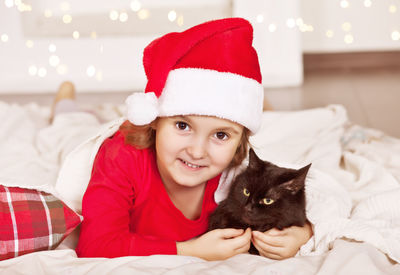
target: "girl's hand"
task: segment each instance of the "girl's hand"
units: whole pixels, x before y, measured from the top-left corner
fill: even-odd
[[[303,227],[294,226],[279,230],[275,228],[269,230],[263,233],[258,231],[252,231],[252,242],[261,255],[273,259],[280,260],[295,256],[298,251],[302,245],[306,243],[312,236],[313,232],[310,224],[306,223]]]
[[[251,230],[249,227],[245,232],[243,229],[235,229],[229,228],[227,229],[216,229],[206,233],[198,238],[183,242],[177,242],[177,254],[180,255],[194,256],[202,258],[206,260],[223,260],[238,254],[247,252],[250,248]]]

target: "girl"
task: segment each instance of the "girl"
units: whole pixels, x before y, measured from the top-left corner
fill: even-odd
[[[247,251],[252,241],[261,254],[277,260],[293,256],[312,235],[310,226],[289,228],[283,231],[255,232],[232,229],[218,229],[206,233],[208,217],[217,205],[214,198],[222,173],[226,170],[240,164],[248,152],[248,137],[257,131],[261,123],[263,92],[257,55],[252,45],[252,27],[245,19],[230,18],[204,23],[180,33],[170,33],[151,42],[144,51],[143,63],[148,81],[145,93],[135,93],[127,98],[128,119],[113,136],[104,141],[98,152],[94,162],[90,181],[82,202],[83,221],[77,251],[79,257],[115,257],[133,255],[172,254],[196,256],[209,260],[221,260]]]

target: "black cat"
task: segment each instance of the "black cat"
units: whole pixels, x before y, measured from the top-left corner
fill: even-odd
[[[281,229],[295,225],[298,226],[303,226],[307,221],[305,213],[305,193],[304,189],[305,179],[311,164],[308,165],[298,170],[280,167],[258,158],[254,151],[250,148],[249,157],[249,165],[242,173],[235,178],[231,185],[227,198],[220,203],[214,212],[210,215],[208,231],[219,228],[234,228],[245,229],[249,227],[253,230],[263,232],[273,228]],[[252,254],[258,254],[258,252],[252,244],[249,252]]]

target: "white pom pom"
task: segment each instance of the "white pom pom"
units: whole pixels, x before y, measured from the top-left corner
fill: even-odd
[[[153,92],[142,93],[136,92],[131,95],[127,98],[125,102],[127,105],[127,117],[130,122],[136,125],[144,125],[148,124],[154,120],[159,115],[158,108],[158,100],[156,96]]]

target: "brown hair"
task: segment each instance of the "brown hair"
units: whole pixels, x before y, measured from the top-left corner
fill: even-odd
[[[151,123],[142,126],[138,126],[133,124],[127,120],[119,128],[125,137],[125,143],[133,146],[139,149],[154,148],[155,144],[155,132],[154,126],[157,122],[158,118]],[[247,155],[249,146],[249,141],[250,131],[244,127],[240,142],[235,153],[231,162],[227,168],[231,168],[235,166],[240,165]]]

